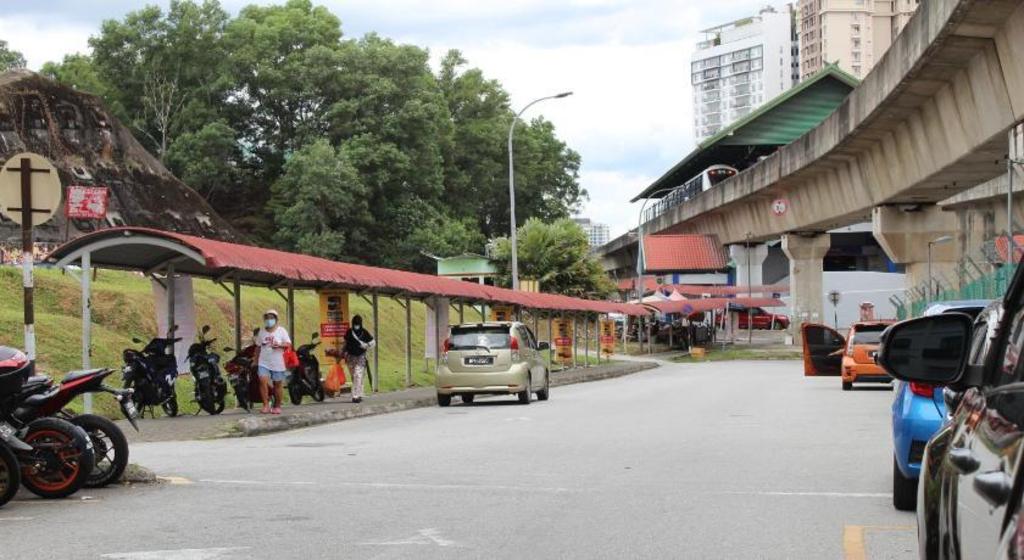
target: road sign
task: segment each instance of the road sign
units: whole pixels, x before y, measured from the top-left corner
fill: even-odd
[[[101,186],[91,186],[69,185],[67,189],[67,198],[65,206],[65,216],[74,219],[104,219],[107,213],[109,201],[109,188]]]
[[[840,301],[841,295],[839,291],[831,291],[828,295],[829,300],[835,307]]]
[[[787,212],[788,208],[788,203],[786,199],[779,198],[773,201],[772,204],[772,213],[776,216],[782,216]]]
[[[60,207],[61,199],[61,185],[57,169],[45,158],[36,153],[18,153],[8,160],[0,173],[0,210],[7,218],[30,228],[48,222]],[[22,204],[25,198],[29,199],[30,205]]]

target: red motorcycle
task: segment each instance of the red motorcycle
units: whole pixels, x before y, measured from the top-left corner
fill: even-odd
[[[237,353],[224,367],[235,395],[238,406],[251,413],[253,403],[262,402],[257,360],[259,348],[254,342],[241,349]],[[222,350],[226,353],[236,352],[234,348],[226,347]],[[253,334],[254,339],[257,335],[258,329]]]
[[[94,488],[103,487],[120,479],[128,463],[129,455],[127,438],[115,423],[101,416],[90,414],[75,414],[66,408],[72,400],[86,393],[110,393],[119,404],[122,413],[138,432],[136,420],[137,413],[130,389],[115,389],[105,385],[103,381],[115,371],[108,368],[72,371],[57,385],[47,376],[29,377],[20,390],[21,403],[12,414],[19,422],[26,423],[45,417],[59,418],[83,429],[93,444],[95,459],[93,467],[83,486]]]

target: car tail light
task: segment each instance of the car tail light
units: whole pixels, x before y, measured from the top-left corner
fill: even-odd
[[[933,398],[935,387],[932,385],[924,383],[912,382],[909,385],[911,392],[916,395],[927,398]]]
[[[519,352],[519,346],[518,339],[514,336],[513,336],[510,343],[511,357],[513,361],[517,361],[520,359]]]

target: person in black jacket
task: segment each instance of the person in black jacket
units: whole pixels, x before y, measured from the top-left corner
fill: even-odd
[[[375,344],[374,338],[363,326],[363,321],[361,315],[356,315],[352,318],[351,327],[345,334],[345,351],[347,364],[352,376],[352,389],[351,394],[353,403],[361,403],[363,396],[363,380],[368,367],[366,355],[368,349],[372,348]]]

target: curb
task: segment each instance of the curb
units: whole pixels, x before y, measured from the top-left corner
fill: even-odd
[[[249,417],[238,420],[223,437],[250,437],[353,419],[433,406],[437,405],[436,396],[432,396],[381,403],[365,403],[358,407],[327,411],[322,411],[266,417]],[[659,367],[656,362],[630,362],[622,364],[619,368],[594,374],[584,369],[570,370],[561,375],[557,372],[552,373],[551,386],[555,387],[616,378]]]

